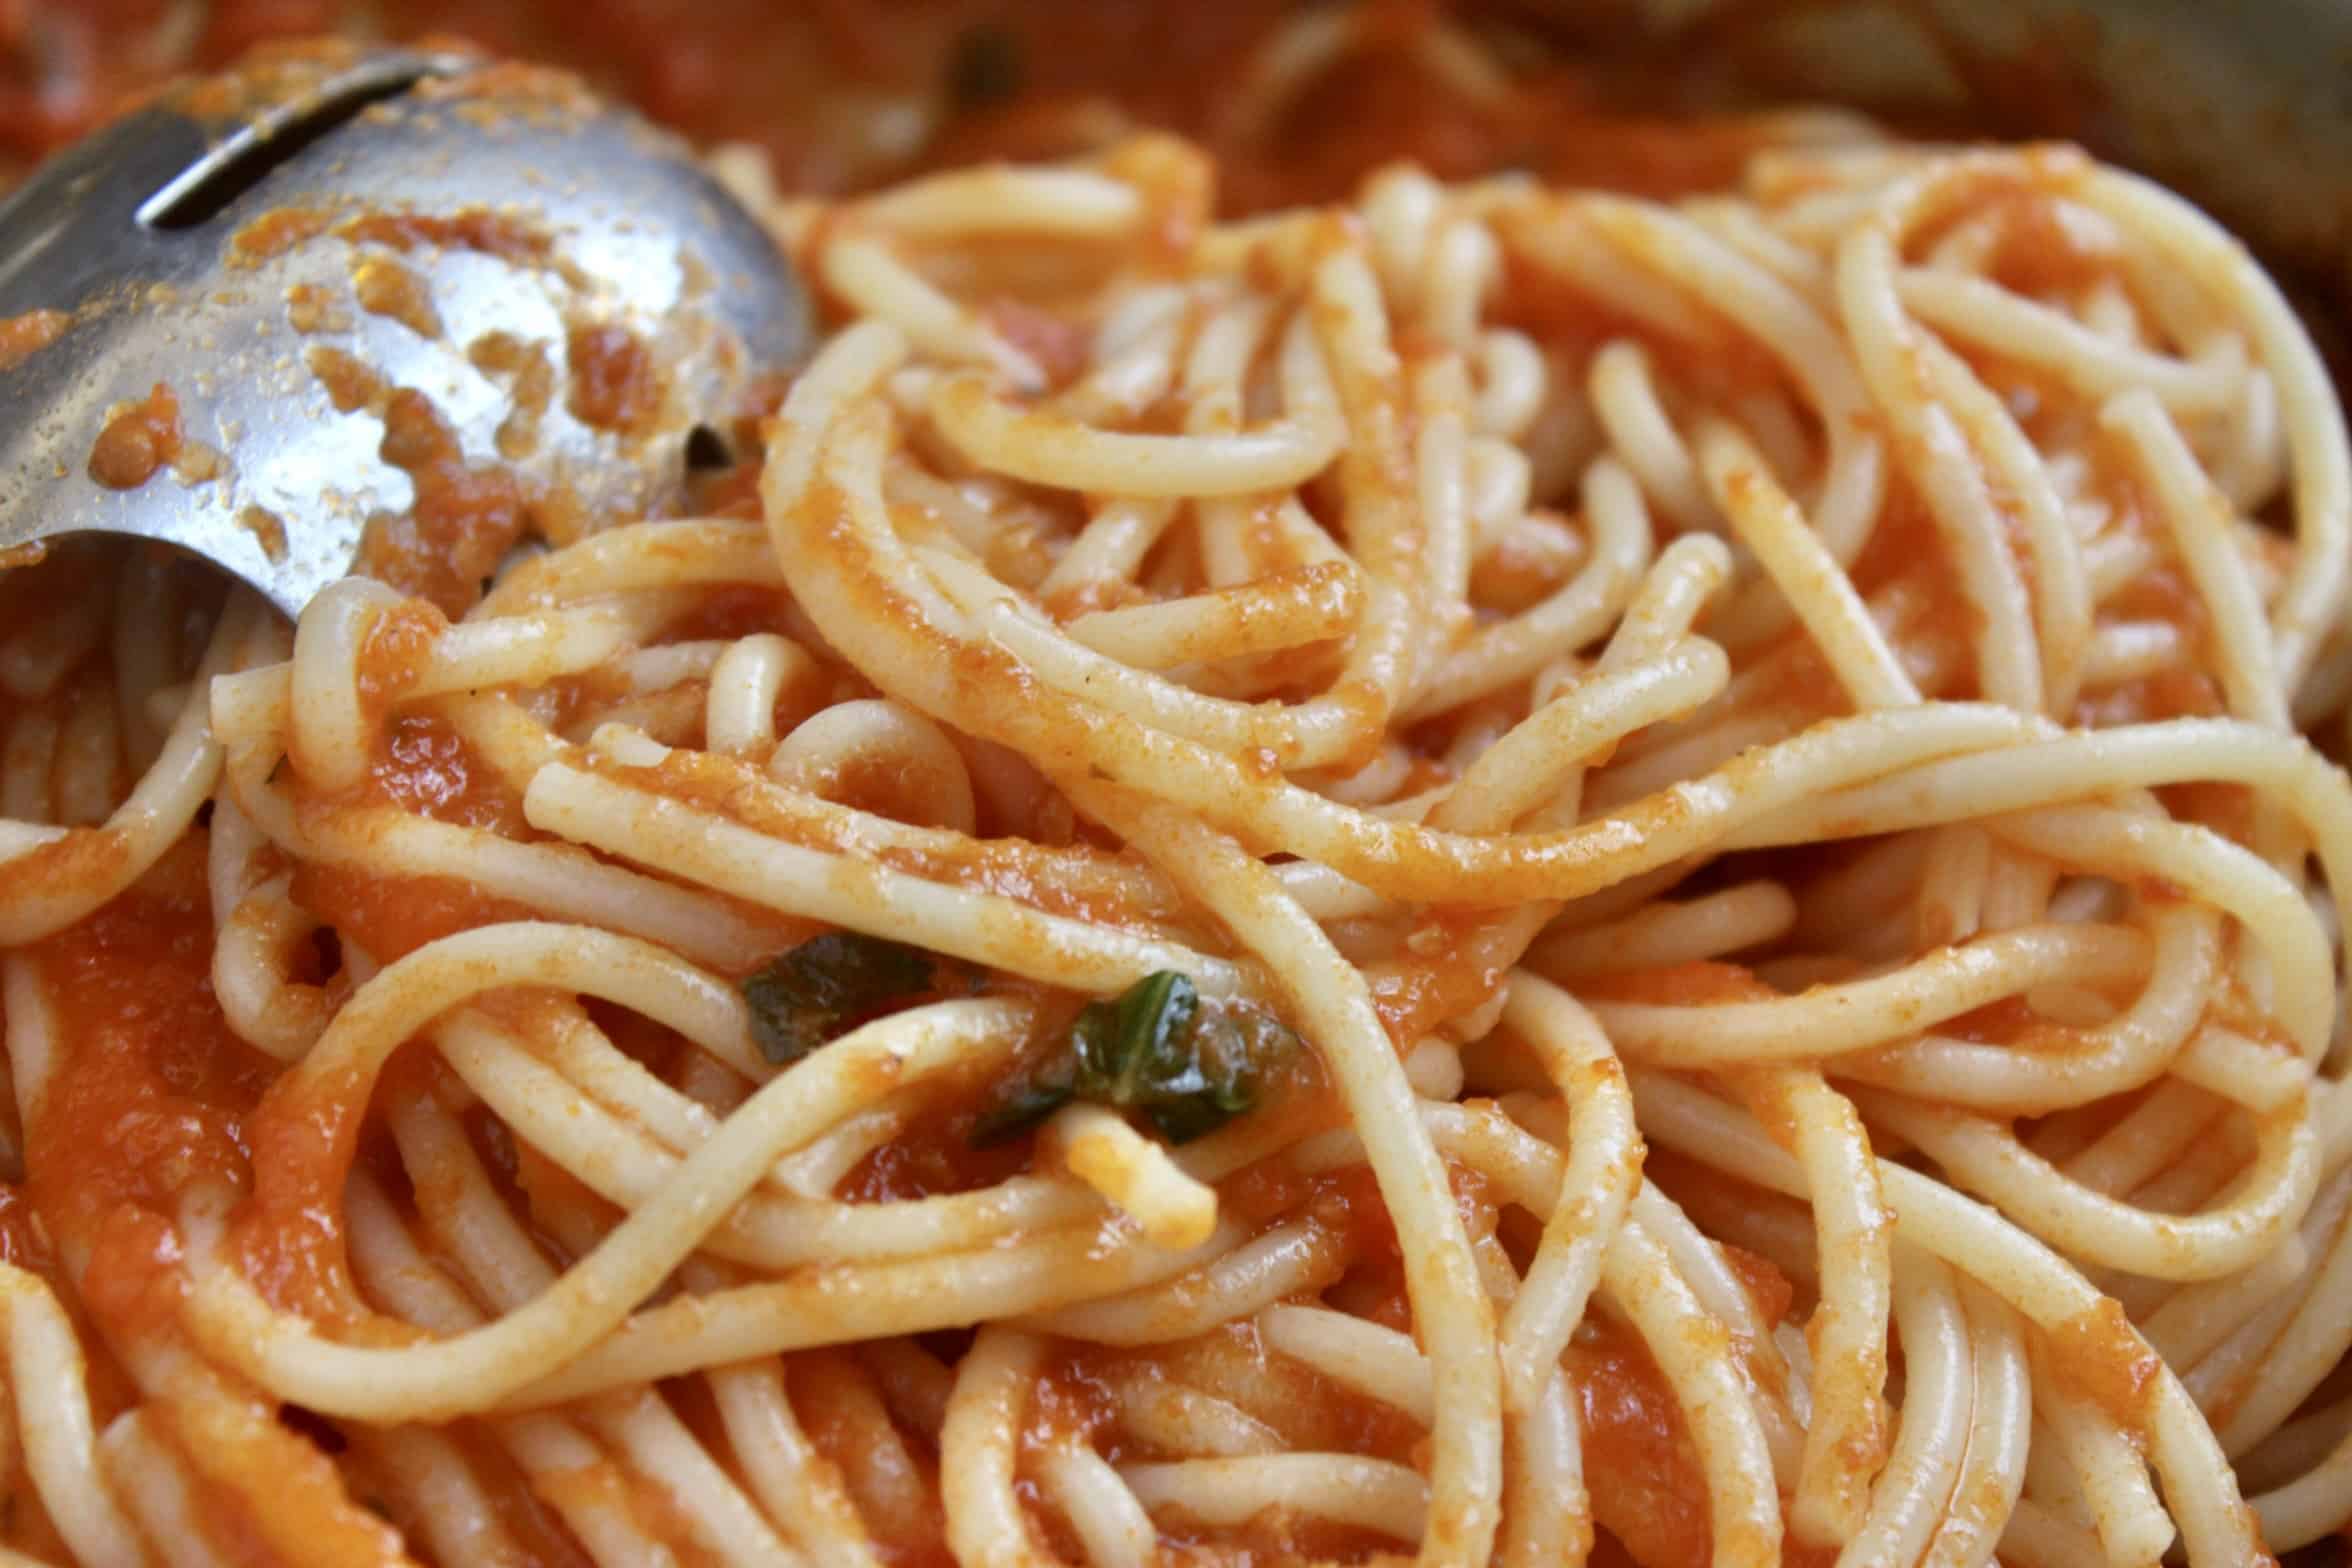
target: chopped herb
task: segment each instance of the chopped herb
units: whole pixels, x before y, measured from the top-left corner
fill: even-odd
[[[1020,37],[1005,27],[982,23],[966,29],[954,42],[948,64],[947,82],[950,96],[957,109],[970,110],[997,105],[1017,97],[1027,81],[1027,62]]]
[[[1166,1092],[1145,1112],[1169,1143],[1180,1144],[1210,1133],[1254,1104],[1262,1068],[1295,1043],[1295,1037],[1272,1016],[1252,1007],[1218,1009],[1204,1016],[1193,1030],[1191,1057],[1180,1092]]]
[[[1044,1076],[1013,1084],[996,1103],[977,1118],[967,1138],[971,1146],[980,1150],[1007,1143],[1033,1130],[1075,1097],[1075,1084],[1069,1076]]]
[[[926,989],[934,983],[934,956],[910,946],[854,932],[838,931],[816,937],[784,953],[741,985],[750,1006],[754,1037],[764,1056],[778,1066],[796,1061],[832,1037],[847,1020]]]
[[[1191,1060],[1189,1045],[1200,998],[1188,977],[1173,970],[1150,974],[1112,1002],[1093,1002],[1081,1014],[1073,1031],[1079,1066],[1078,1083],[1088,1097],[1124,1107],[1140,1105],[1160,1093],[1197,1089],[1198,1072]]]
[[[1203,1003],[1190,979],[1177,971],[1160,971],[1144,978],[1115,999],[1088,1004],[1036,1073],[1010,1087],[973,1127],[970,1138],[976,1148],[1002,1143],[1032,1130],[1063,1105],[1078,1100],[1141,1113],[1168,1142],[1178,1145],[1213,1131],[1254,1104],[1265,1068],[1297,1043],[1294,1035],[1269,1014],[1248,1005]]]

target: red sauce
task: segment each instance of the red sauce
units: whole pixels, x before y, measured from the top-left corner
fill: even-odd
[[[502,332],[485,334],[467,347],[469,361],[484,373],[504,381],[513,406],[495,436],[501,457],[518,462],[537,448],[540,424],[553,398],[555,375],[543,343]]]
[[[2144,1428],[2163,1363],[2132,1326],[2117,1300],[2103,1296],[2096,1306],[2063,1321],[2050,1330],[2051,1365],[2078,1391],[2127,1430],[2136,1433]]]
[[[360,704],[372,728],[380,726],[392,703],[418,677],[437,638],[449,629],[448,619],[430,606],[411,601],[386,610],[376,618],[357,654],[357,683]]]
[[[57,1010],[56,1072],[27,1138],[28,1192],[49,1236],[94,1249],[84,1297],[112,1333],[140,1333],[173,1305],[177,1276],[167,1271],[178,1255],[169,1224],[187,1190],[210,1183],[238,1191],[250,1180],[244,1120],[277,1068],[229,1032],[210,990],[211,928],[203,884],[203,839],[199,833],[169,851],[162,873],[151,874],[94,915],[29,948]]]
[[[46,889],[86,885],[119,877],[128,852],[121,832],[105,828],[73,834],[45,844],[0,866],[0,897],[5,897],[11,889],[27,887]]]
[[[1715,1244],[1749,1296],[1766,1328],[1775,1328],[1787,1317],[1794,1300],[1794,1285],[1770,1259],[1718,1240]]]
[[[735,639],[758,632],[787,630],[792,612],[789,596],[780,588],[743,585],[705,590],[677,621],[665,628],[665,634],[678,640]]]
[[[433,940],[481,925],[531,917],[526,908],[487,896],[471,883],[443,877],[377,876],[344,866],[306,860],[295,869],[292,891],[293,901],[356,942],[380,962],[389,962]]]
[[[274,563],[282,561],[287,553],[287,542],[284,524],[276,513],[257,505],[247,505],[239,510],[235,519],[239,527],[253,535],[268,560]]]
[[[1024,1446],[1034,1450],[1073,1440],[1099,1448],[1116,1408],[1116,1393],[1104,1372],[1119,1363],[1116,1354],[1095,1346],[1069,1345],[1040,1373],[1022,1434]]]
[[[2226,713],[2226,705],[2215,678],[2201,669],[2174,665],[2146,679],[2129,682],[2078,704],[2074,718],[2077,726],[2107,728],[2179,718],[2217,717]]]
[[[1564,1359],[1578,1399],[1586,1482],[1597,1523],[1619,1541],[1644,1568],[1705,1568],[1712,1554],[1702,1472],[1678,1405],[1646,1348],[1632,1334],[1590,1317]]]
[[[571,382],[566,406],[583,424],[625,435],[642,430],[658,412],[664,392],[651,352],[641,338],[625,327],[616,325],[574,326],[566,340]]]
[[[371,773],[369,794],[410,813],[460,825],[500,830],[512,836],[522,827],[522,802],[501,773],[480,765],[462,739],[440,719],[425,715],[405,715],[394,721],[386,739],[384,758]]]
[[[2009,287],[2029,296],[2065,296],[2114,276],[2115,256],[2082,242],[2078,229],[2062,220],[2053,192],[2024,185],[1989,204],[2000,225],[1990,270]]]
[[[316,344],[305,351],[305,363],[328,395],[332,406],[340,413],[380,409],[388,402],[392,389],[388,381],[372,367],[340,347],[328,344]]]
[[[371,314],[400,322],[422,338],[438,338],[442,326],[428,286],[419,274],[396,262],[374,257],[360,263],[352,269],[353,294],[362,308]]]
[[[108,489],[131,490],[143,485],[176,458],[181,444],[180,411],[177,399],[168,387],[158,382],[146,399],[114,412],[102,428],[91,451],[87,468],[93,480]]]
[[[513,475],[502,468],[468,466],[455,434],[423,394],[403,387],[391,392],[385,411],[385,432],[380,450],[383,461],[407,473],[415,488],[415,503],[407,513],[371,517],[360,546],[359,569],[456,616],[478,599],[483,585],[522,532],[527,520],[523,500]]]
[[[1478,933],[1493,922],[1491,912],[1438,910],[1425,917],[1423,927],[1435,937],[1408,939],[1400,951],[1428,951],[1429,957],[1381,969],[1370,978],[1374,1004],[1392,1042],[1402,1049],[1418,1041],[1439,1023],[1473,1009],[1495,993],[1519,954],[1492,950],[1492,944],[1477,940]]]
[[[12,369],[59,338],[70,324],[71,318],[57,310],[37,310],[0,320],[0,371]]]
[[[349,326],[349,318],[337,295],[324,286],[312,283],[299,283],[288,286],[285,296],[288,323],[299,333],[310,334],[327,330],[342,330]]]
[[[693,515],[756,520],[762,516],[758,490],[763,464],[745,461],[720,469],[692,472],[688,475],[688,510]]]
[[[1777,645],[1759,661],[1758,703],[1784,707],[1801,723],[1816,715],[1850,712],[1851,706],[1843,687],[1810,637],[1798,631]]]
[[[361,709],[376,743],[365,778],[345,795],[305,798],[300,807],[307,816],[353,805],[386,805],[436,820],[519,835],[524,831],[520,799],[502,772],[483,762],[449,722],[431,713],[390,713],[399,697],[412,683],[447,621],[428,605],[410,603],[395,607],[378,618],[359,651],[357,683]]]
[[[229,240],[228,258],[232,265],[252,267],[276,258],[324,233],[331,222],[330,214],[316,209],[280,208],[266,213],[242,226]]]
[[[168,1433],[196,1469],[194,1512],[232,1561],[261,1564],[295,1561],[337,1568],[403,1568],[411,1561],[388,1522],[352,1502],[334,1459],[311,1434],[332,1431],[312,1418],[311,1433],[295,1431],[275,1403],[235,1388],[223,1388],[226,1397],[158,1403]]]
[[[403,714],[384,722],[380,715],[441,623],[437,617],[411,609],[386,616],[361,654],[362,704],[383,727],[366,777],[347,794],[303,798],[297,806],[305,820],[327,817],[355,806],[389,807],[434,820],[517,835],[524,824],[520,799],[500,771],[483,763],[448,722],[430,714]],[[388,962],[433,940],[473,926],[530,917],[525,907],[489,897],[467,882],[435,876],[380,876],[343,864],[306,859],[295,866],[292,893],[295,902],[356,942],[380,962]]]
[[[347,219],[335,228],[336,235],[353,242],[379,245],[401,252],[422,248],[466,250],[517,262],[542,262],[550,252],[551,240],[543,230],[513,217],[478,207],[468,207],[451,214],[372,212]]]

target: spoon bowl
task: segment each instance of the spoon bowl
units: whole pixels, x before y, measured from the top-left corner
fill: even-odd
[[[161,539],[213,561],[291,614],[353,565],[461,577],[485,575],[522,528],[561,542],[615,519],[676,507],[689,465],[729,461],[730,426],[801,353],[809,331],[805,297],[778,247],[680,142],[559,73],[450,54],[310,46],[185,84],[59,154],[0,204],[0,565],[36,554],[46,541],[85,531]]]

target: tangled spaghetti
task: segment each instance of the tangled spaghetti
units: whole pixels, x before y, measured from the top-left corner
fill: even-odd
[[[2297,320],[2241,249],[2178,199],[2064,149],[1950,152],[1857,138],[1762,151],[1739,187],[1670,204],[1390,169],[1348,206],[1219,223],[1201,155],[1148,137],[1075,165],[950,171],[851,202],[771,206],[835,327],[702,517],[632,522],[515,558],[471,605],[348,579],[286,629],[152,561],[65,555],[9,574],[0,921],[15,1165],[3,1231],[12,1542],[76,1561],[1093,1563],[1417,1556],[1424,1563],[1898,1564],[2244,1564],[2340,1530],[2352,1508],[2352,1134],[2337,961],[2352,884],[2352,788],[2299,731],[2335,724],[2352,687],[2352,477],[2338,402]],[[1245,1101],[1186,1138],[1066,1081],[999,1137],[982,1126],[1105,998],[1175,971],[1208,1017],[1260,1019]],[[919,949],[922,978],[780,1063],[752,975],[838,930]]]

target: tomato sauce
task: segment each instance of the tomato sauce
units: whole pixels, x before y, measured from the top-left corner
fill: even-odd
[[[380,962],[389,962],[429,942],[480,925],[530,917],[527,909],[485,895],[472,884],[451,878],[424,876],[380,876],[329,863],[305,862],[295,871],[292,895],[298,905],[356,941]]]
[[[567,354],[571,378],[567,407],[582,424],[623,435],[641,432],[660,410],[664,389],[654,358],[644,339],[624,326],[606,324],[574,326],[567,339]]]
[[[111,1336],[151,1334],[177,1304],[179,1249],[171,1227],[187,1194],[211,1186],[233,1195],[250,1185],[251,1163],[245,1122],[278,1068],[231,1033],[210,990],[211,930],[202,877],[204,840],[195,834],[168,853],[162,866],[100,911],[29,949],[56,1011],[59,1041],[55,1073],[28,1134],[29,1195],[47,1234],[90,1253],[82,1295]],[[308,1272],[313,1248],[339,1223],[332,1214],[306,1211],[259,1238],[249,1258],[262,1277],[288,1281]]]
[[[414,675],[447,622],[429,607],[412,605],[390,611],[378,621],[361,649],[359,687],[363,711],[378,730],[377,745],[365,778],[350,791],[332,795],[298,794],[297,809],[308,822],[320,823],[354,807],[386,807],[441,822],[521,837],[525,832],[520,796],[500,771],[484,762],[449,722],[429,713],[385,713]],[[469,882],[447,877],[383,874],[336,862],[306,858],[295,867],[291,896],[298,905],[358,944],[380,963],[388,963],[426,943],[474,926],[530,917],[530,910],[485,894]]]
[[[402,387],[390,393],[384,414],[383,461],[409,475],[416,495],[409,512],[371,517],[360,544],[359,569],[409,594],[425,599],[450,616],[459,615],[479,598],[489,577],[522,533],[527,520],[524,499],[512,473],[500,466],[469,466],[455,433],[423,394]]]
[[[402,252],[420,249],[454,249],[492,256],[512,262],[540,264],[551,255],[551,238],[545,231],[518,218],[477,206],[464,208],[452,214],[372,212],[350,217],[336,226],[335,234],[354,243],[371,244]]]
[[[179,402],[169,387],[158,382],[147,397],[114,413],[100,430],[87,463],[91,478],[106,489],[135,490],[172,462],[179,453],[182,441]]]
[[[11,369],[60,338],[71,323],[71,318],[57,310],[37,310],[0,320],[0,371]]]
[[[502,458],[519,462],[537,449],[541,425],[555,393],[555,374],[544,343],[496,330],[468,344],[468,359],[475,367],[504,384],[512,404],[496,435],[497,450]]]
[[[2119,1302],[2103,1295],[2095,1306],[2069,1318],[2048,1331],[2052,1365],[2071,1386],[2129,1432],[2143,1432],[2151,1411],[2163,1363],[2131,1324]]]
[[[1491,911],[1439,911],[1431,913],[1401,947],[1408,954],[1425,954],[1379,970],[1371,979],[1372,1000],[1391,1041],[1401,1050],[1409,1048],[1440,1023],[1471,1010],[1495,994],[1518,956],[1476,939],[1495,920]]]
[[[329,398],[331,404],[339,414],[364,410],[380,414],[388,403],[392,389],[390,383],[370,366],[345,350],[329,344],[316,344],[305,350],[304,362]]]
[[[352,1501],[333,1458],[317,1440],[333,1430],[310,1419],[311,1434],[294,1430],[273,1401],[217,1384],[217,1397],[161,1402],[155,1407],[196,1470],[195,1512],[237,1562],[263,1564],[297,1561],[351,1568],[399,1568],[411,1561],[388,1523]]]
[[[325,233],[333,220],[331,213],[311,208],[278,208],[267,212],[241,226],[229,239],[228,257],[232,265],[255,266],[273,260]]]
[[[499,830],[515,837],[523,827],[522,800],[502,773],[481,763],[447,722],[429,715],[405,714],[392,722],[384,742],[383,762],[371,771],[366,791],[380,801],[418,815],[453,824]]]
[[[441,323],[427,283],[418,273],[399,263],[380,258],[369,258],[354,265],[351,275],[354,296],[361,308],[370,314],[397,321],[421,338],[432,339],[441,336]]]
[[[1600,1320],[1589,1319],[1564,1359],[1578,1402],[1587,1488],[1598,1525],[1617,1539],[1644,1568],[1703,1568],[1712,1558],[1703,1476],[1679,1407],[1647,1351],[1632,1334]]]

